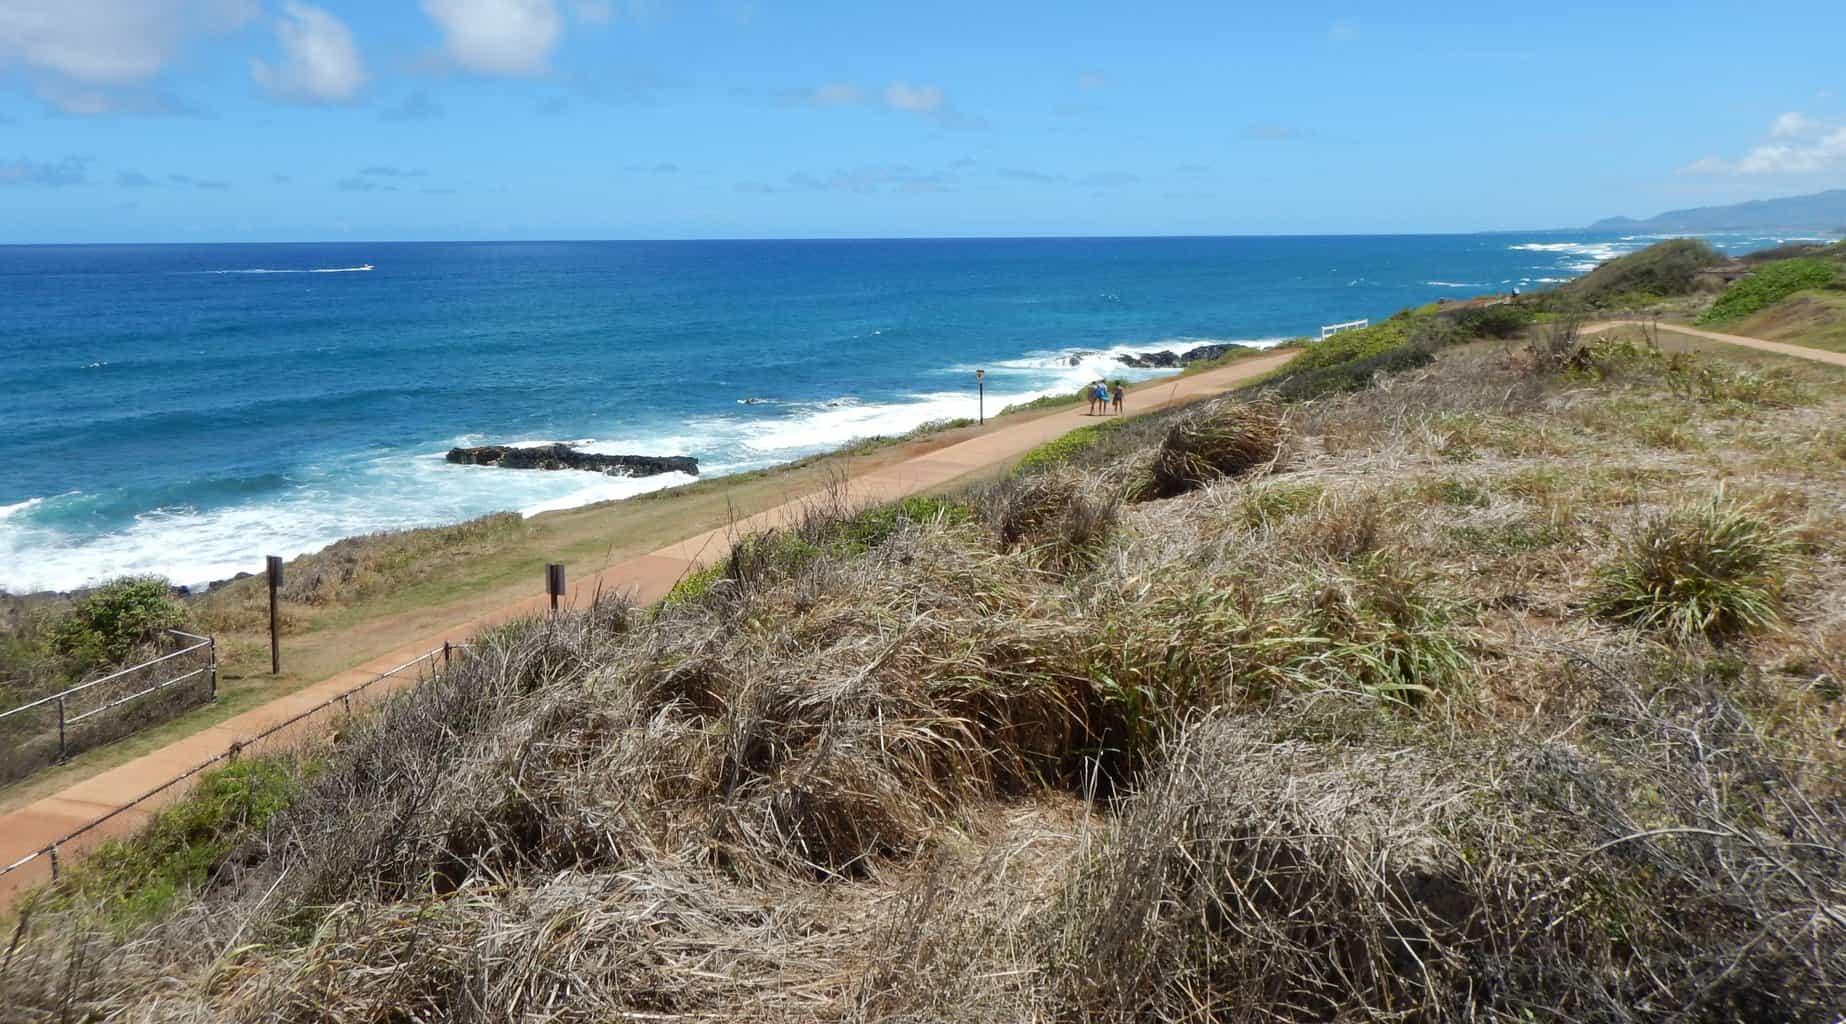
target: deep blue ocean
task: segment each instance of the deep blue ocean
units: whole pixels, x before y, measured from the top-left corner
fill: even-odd
[[[496,510],[542,511],[623,496],[686,480],[676,475],[634,481],[578,472],[524,472],[446,465],[441,456],[453,444],[564,440],[607,452],[696,455],[708,475],[766,466],[863,437],[975,412],[974,368],[988,369],[987,411],[1118,370],[1113,354],[1228,340],[1265,343],[1447,296],[1546,287],[1651,240],[1600,235],[1518,235],[1119,239],[351,244],[0,247],[0,590],[67,589],[120,574],[152,572],[189,584],[260,568],[264,554],[296,555],[356,533],[457,521]],[[1714,238],[1733,251],[1774,243],[1775,238]]]

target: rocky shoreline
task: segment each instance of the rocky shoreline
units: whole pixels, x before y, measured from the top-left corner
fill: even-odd
[[[567,444],[555,444],[519,447],[503,445],[452,448],[446,455],[446,462],[467,465],[494,466],[511,469],[582,470],[600,472],[606,475],[638,478],[674,472],[697,476],[699,472],[697,459],[686,456],[667,456],[613,455],[581,452]]]
[[[1121,363],[1132,368],[1143,369],[1178,369],[1195,362],[1217,359],[1230,352],[1247,349],[1252,346],[1231,343],[1217,343],[1194,347],[1182,353],[1177,353],[1169,349],[1136,355],[1132,353],[1118,357]]]

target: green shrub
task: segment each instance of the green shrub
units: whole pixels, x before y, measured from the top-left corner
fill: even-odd
[[[1335,366],[1369,358],[1402,346],[1409,341],[1410,317],[1395,317],[1366,327],[1338,332],[1323,340],[1307,344],[1301,354],[1290,363],[1290,369],[1297,372]]]
[[[1716,642],[1764,628],[1778,622],[1781,585],[1791,547],[1782,533],[1748,512],[1725,504],[1721,495],[1698,509],[1676,511],[1648,519],[1599,572],[1589,607],[1598,616],[1681,641],[1702,637]]]
[[[1533,311],[1522,305],[1509,302],[1464,310],[1455,317],[1456,324],[1467,336],[1476,337],[1507,338],[1514,337],[1533,321]]]
[[[70,612],[52,626],[52,649],[70,660],[75,671],[121,663],[136,649],[155,643],[166,630],[183,627],[188,620],[185,607],[174,597],[167,581],[161,577],[126,577],[111,582],[83,596]]]
[[[1828,261],[1808,258],[1784,260],[1765,264],[1749,276],[1731,285],[1699,319],[1699,323],[1712,324],[1737,320],[1768,307],[1799,291],[1827,286],[1833,282],[1838,274],[1838,268]]]
[[[1303,401],[1328,395],[1360,391],[1371,385],[1375,376],[1380,373],[1390,375],[1426,366],[1435,360],[1427,349],[1414,345],[1406,344],[1344,363],[1303,370],[1291,365],[1290,370],[1268,386],[1275,394],[1287,401]]]
[[[663,599],[663,603],[670,605],[692,603],[697,601],[706,595],[717,581],[724,577],[727,562],[720,561],[714,564],[688,572],[677,581]]]

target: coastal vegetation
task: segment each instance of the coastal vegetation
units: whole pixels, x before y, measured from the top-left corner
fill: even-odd
[[[1236,395],[1110,425],[967,491],[871,510],[823,500],[795,527],[749,539],[699,583],[646,610],[609,600],[490,632],[445,676],[342,724],[334,741],[262,765],[162,817],[148,834],[19,908],[0,976],[0,1002],[22,1017],[354,1021],[458,1018],[580,1020],[1829,1020],[1846,1001],[1846,702],[1845,382],[1836,370],[1746,353],[1664,349],[1637,329],[1589,337],[1552,322],[1505,341],[1427,315],[1307,346],[1303,363]],[[1362,386],[1293,395],[1287,383],[1364,367]],[[1370,361],[1406,349],[1425,358],[1394,369]]]
[[[1703,240],[1685,238],[1666,240],[1599,265],[1587,274],[1531,298],[1541,310],[1634,308],[1658,303],[1661,299],[1691,295],[1700,288],[1699,271],[1726,263],[1725,257]]]
[[[1796,258],[1765,263],[1756,268],[1750,275],[1727,288],[1699,318],[1700,324],[1720,324],[1738,320],[1767,308],[1801,291],[1829,286],[1841,279],[1842,266],[1828,260],[1813,258]]]

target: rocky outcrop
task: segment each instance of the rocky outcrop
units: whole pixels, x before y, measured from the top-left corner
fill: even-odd
[[[1143,369],[1176,369],[1195,362],[1216,359],[1230,352],[1247,348],[1243,345],[1226,343],[1197,346],[1182,353],[1176,353],[1170,350],[1162,350],[1150,353],[1136,354],[1132,353],[1119,357],[1120,362],[1129,367]]]
[[[563,469],[590,470],[613,476],[642,477],[674,472],[698,475],[697,459],[685,456],[664,457],[629,455],[611,455],[581,452],[563,443],[519,447],[500,445],[452,448],[446,455],[447,462],[468,465],[497,466],[502,468],[558,470]]]

